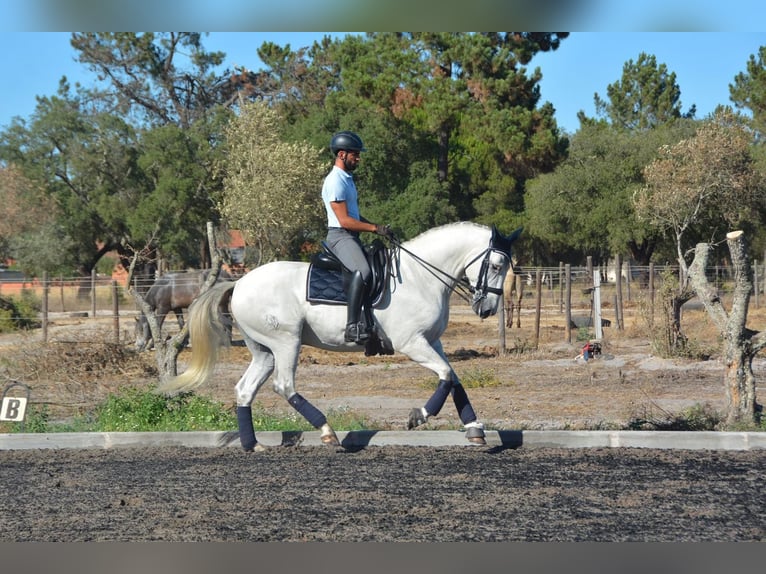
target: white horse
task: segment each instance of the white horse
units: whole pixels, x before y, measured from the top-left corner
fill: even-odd
[[[256,268],[235,282],[220,282],[196,299],[190,310],[189,321],[192,350],[189,366],[185,372],[160,384],[158,392],[175,393],[190,390],[204,383],[212,374],[220,347],[229,341],[219,314],[219,300],[232,288],[231,313],[253,358],[235,388],[240,441],[245,452],[263,448],[257,442],[252,421],[251,405],[259,389],[273,373],[273,390],[284,398],[321,433],[322,443],[339,446],[338,438],[323,413],[295,391],[295,373],[302,344],[333,351],[363,351],[365,347],[343,341],[347,310],[342,305],[312,304],[306,300],[308,263],[279,261]],[[438,414],[450,394],[471,443],[485,444],[483,424],[479,422],[464,389],[446,357],[440,339],[448,324],[450,294],[454,290],[467,287],[472,294],[472,310],[483,318],[495,314],[502,299],[503,282],[510,265],[511,245],[521,233],[521,228],[506,237],[493,228],[466,222],[438,226],[398,246],[397,266],[390,285],[374,310],[375,330],[387,345],[435,373],[439,379],[437,389],[422,408],[415,408],[410,412],[408,428],[412,429]]]

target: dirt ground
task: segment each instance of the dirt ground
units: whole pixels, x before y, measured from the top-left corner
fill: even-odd
[[[704,310],[688,311],[683,319],[695,345],[710,355],[709,360],[663,359],[654,354],[640,317],[626,312],[625,328],[604,327],[601,356],[591,361],[574,360],[585,341],[577,341],[580,331],[572,330],[572,343],[566,343],[562,315],[553,311],[542,316],[536,349],[534,313],[523,314],[520,327],[505,329],[505,354],[501,354],[497,316],[481,321],[467,307],[452,308],[450,324],[441,342],[463,383],[478,415],[489,429],[619,429],[642,420],[664,422],[695,408],[724,413],[726,404],[722,365],[718,358],[721,346]],[[152,351],[136,356],[132,351],[133,317],[121,318],[120,345],[109,345],[114,340],[112,319],[61,316],[49,324],[47,348],[40,344],[40,331],[24,335],[0,335],[0,380],[20,380],[31,387],[31,404],[45,405],[54,420],[80,415],[123,387],[150,387],[157,383],[156,365]],[[296,384],[297,390],[325,413],[346,410],[361,414],[378,430],[403,429],[410,409],[424,405],[436,383],[434,375],[402,355],[367,357],[362,353],[331,353],[304,347],[301,355]],[[235,385],[251,357],[235,334],[235,345],[226,351],[217,367],[214,382],[198,391],[233,406]],[[285,401],[266,385],[255,402],[273,413],[292,412]],[[460,428],[460,422],[450,401],[438,416],[430,419],[427,428]],[[766,377],[766,357],[757,356],[753,364],[758,384],[757,397],[763,397]],[[766,324],[766,309],[754,309],[749,324],[757,329]],[[179,372],[183,370],[190,354],[188,348],[179,355]],[[174,321],[168,320],[169,330],[176,328]]]
[[[676,451],[646,449],[513,449],[468,446],[444,448],[373,447],[352,451],[327,447],[277,447],[249,455],[237,449],[143,449],[0,451],[0,542],[167,541],[376,541],[438,542],[535,541],[762,541],[766,533],[766,478],[763,473],[766,452]],[[442,342],[479,415],[491,429],[574,429],[619,428],[638,418],[665,418],[697,404],[724,409],[723,368],[718,360],[664,360],[654,356],[639,326],[633,324],[621,332],[605,328],[602,357],[586,363],[574,359],[583,343],[564,343],[564,330],[545,317],[538,348],[534,350],[534,318],[524,315],[521,328],[506,331],[507,354],[499,354],[497,318],[482,321],[458,308]],[[65,418],[83,412],[122,387],[154,385],[152,352],[136,358],[129,350],[128,320],[123,321],[122,346],[109,346],[111,320],[59,317],[49,329],[50,341],[44,353],[36,335],[0,337],[0,377],[25,381],[31,388],[32,403],[45,404],[56,418]],[[380,430],[403,428],[410,408],[423,405],[435,383],[433,375],[400,356],[364,358],[363,354],[331,354],[305,348],[301,357],[297,385],[303,395],[325,411],[348,409],[365,415]],[[215,382],[200,391],[233,405],[233,387],[248,362],[245,348],[234,346],[219,365]],[[701,345],[716,349],[715,337],[701,312],[686,317]],[[459,420],[449,404],[426,428],[459,428]],[[268,389],[257,398],[264,408],[288,412],[286,403]],[[754,364],[759,382],[766,376],[763,358]],[[111,353],[91,353],[100,345],[111,348]],[[178,365],[182,371],[189,352],[183,352]]]
[[[766,535],[766,479],[763,474],[766,452],[664,451],[645,449],[496,449],[469,446],[444,448],[374,447],[351,452],[325,447],[275,447],[263,453],[246,454],[237,449],[188,449],[178,448],[36,451],[0,451],[0,542],[78,542],[101,541],[332,542],[659,541],[762,541]]]

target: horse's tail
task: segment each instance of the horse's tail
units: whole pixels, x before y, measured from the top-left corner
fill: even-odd
[[[157,389],[157,393],[172,394],[192,390],[206,382],[211,375],[218,358],[221,347],[230,343],[229,331],[219,312],[220,303],[224,297],[234,286],[236,282],[224,281],[215,284],[208,290],[196,298],[189,309],[189,334],[191,345],[191,356],[189,365],[184,373],[161,382]]]

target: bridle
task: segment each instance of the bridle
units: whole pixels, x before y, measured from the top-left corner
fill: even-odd
[[[471,305],[475,305],[485,298],[490,293],[498,295],[503,295],[503,289],[488,286],[490,258],[492,253],[498,253],[505,257],[511,265],[510,248],[506,251],[497,239],[495,230],[493,231],[488,247],[467,263],[463,269],[467,269],[481,258],[481,264],[475,287],[470,284],[470,280],[466,277],[459,279],[437,267],[406,248],[396,238],[390,238],[396,252],[391,259],[399,262],[399,251],[404,251],[449,289]]]

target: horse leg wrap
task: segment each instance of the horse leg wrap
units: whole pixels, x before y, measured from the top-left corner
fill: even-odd
[[[236,411],[239,431],[240,441],[243,449],[247,452],[253,451],[257,443],[252,420],[251,406],[237,406]]]
[[[429,416],[434,416],[438,414],[443,406],[454,385],[453,381],[440,380],[436,390],[426,404],[425,408]]]
[[[288,399],[288,403],[313,426],[318,429],[327,423],[325,415],[299,394],[295,393]]]
[[[476,421],[477,417],[471,405],[466,392],[462,385],[458,383],[453,385],[452,392],[452,397],[462,423],[465,425]]]

